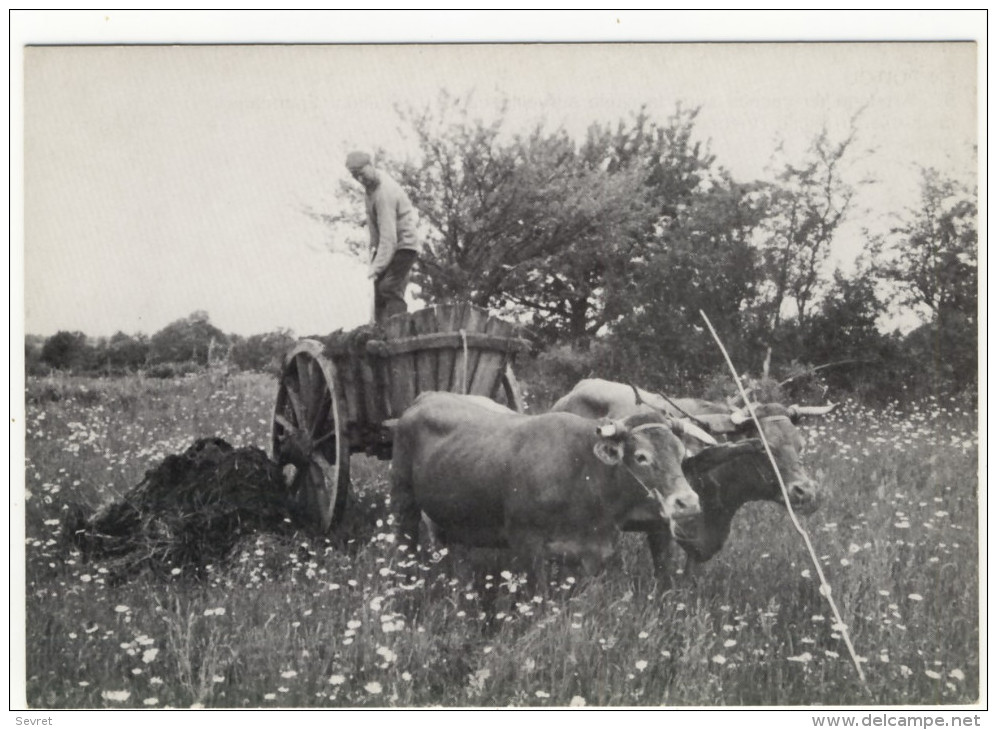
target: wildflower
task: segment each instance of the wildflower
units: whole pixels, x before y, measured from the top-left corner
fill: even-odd
[[[825,650],[825,655],[831,658],[838,658],[839,656],[840,655],[836,652],[831,650]]]
[[[154,706],[158,704],[158,698],[153,697],[143,700],[143,704],[147,706]]]
[[[264,700],[271,701],[275,700],[276,698],[276,694],[274,693],[268,693],[264,695]]]
[[[913,593],[908,595],[908,598],[913,601],[918,602],[923,600],[923,596],[919,594],[915,593]]]
[[[87,583],[92,581],[92,577],[88,574],[85,574],[80,576],[81,583],[82,582]]]
[[[638,638],[643,639],[645,639],[649,637],[649,636],[648,632],[644,631],[642,631],[638,634]]]
[[[801,663],[805,664],[811,661],[814,657],[808,652],[804,652],[799,655],[792,657],[787,657],[787,660]]]
[[[719,665],[723,665],[727,662],[726,658],[722,655],[717,654],[712,657],[712,662]]]
[[[911,676],[914,672],[910,668],[905,665],[900,665],[900,672],[903,677],[907,677]]]
[[[181,568],[175,567],[171,570],[171,575],[178,575],[182,572]]]
[[[412,676],[408,671],[404,671],[401,676],[403,680],[407,682],[412,680]]]
[[[736,645],[737,641],[733,639],[727,639],[724,643],[724,647],[726,648],[730,648]]]
[[[150,684],[155,685],[160,685],[164,683],[164,682],[161,678],[157,677],[153,677],[151,678],[150,679]]]
[[[948,676],[957,680],[961,681],[965,679],[965,675],[961,670],[957,669],[953,669],[949,672]]]
[[[642,672],[648,667],[648,661],[642,659],[635,662],[635,668]]]
[[[344,675],[338,674],[334,674],[329,677],[328,683],[332,685],[340,685],[344,683],[346,679]]]
[[[125,702],[130,696],[130,692],[126,690],[118,690],[116,691],[102,691],[101,695],[103,699],[116,702]]]
[[[393,662],[397,659],[397,654],[387,647],[380,646],[376,649],[376,653],[384,659],[389,664]]]
[[[547,692],[542,690],[538,690],[534,693],[537,698],[545,699],[550,697],[550,694]]]
[[[277,691],[281,693],[285,693],[289,692],[289,688],[283,686],[279,686]]]
[[[381,694],[383,690],[382,686],[379,682],[373,681],[369,682],[365,685],[365,689],[369,694],[376,695]]]
[[[925,670],[925,675],[933,679],[941,679],[941,674],[933,670]]]
[[[585,699],[581,696],[575,695],[570,699],[568,707],[583,707],[587,704]]]
[[[148,664],[155,660],[159,652],[159,650],[155,648],[151,648],[144,651],[142,657],[142,662]]]
[[[812,576],[809,569],[803,569],[805,570],[801,571],[801,576],[808,579]]]
[[[472,688],[480,692],[484,687],[484,683],[491,675],[491,671],[486,668],[477,671],[469,677],[469,683]]]
[[[347,624],[348,629],[354,630],[361,627],[362,623],[357,620],[349,620]]]
[[[225,677],[221,675],[213,675],[212,678],[213,683],[221,683],[225,681]]]

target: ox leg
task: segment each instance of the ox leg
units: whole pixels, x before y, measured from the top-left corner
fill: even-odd
[[[662,592],[671,588],[671,579],[669,567],[672,538],[668,529],[662,530],[651,530],[647,532],[647,539],[653,567],[658,592]]]
[[[689,581],[695,584],[697,577],[697,569],[698,563],[691,554],[687,553],[685,559],[683,570],[683,576],[687,582]]]
[[[396,540],[399,545],[406,545],[409,553],[414,556],[418,548],[419,542],[419,528],[422,517],[422,513],[415,499],[411,485],[397,472],[393,469],[392,478],[391,505],[394,512],[396,524]]]

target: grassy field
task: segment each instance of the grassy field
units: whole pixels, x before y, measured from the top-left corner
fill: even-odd
[[[63,548],[58,525],[71,503],[92,509],[123,494],[167,455],[181,452],[200,436],[220,436],[235,446],[267,446],[275,383],[268,377],[241,375],[221,380],[207,375],[178,380],[29,379],[26,392],[26,689],[29,706],[37,708],[151,707],[536,706],[972,704],[980,699],[979,535],[976,414],[938,401],[876,413],[851,405],[805,428],[810,444],[804,460],[824,484],[824,502],[817,514],[803,518],[868,677],[861,685],[799,539],[784,512],[774,505],[750,505],[739,514],[726,550],[660,598],[649,592],[650,561],[638,536],[621,536],[618,563],[602,577],[577,581],[565,575],[545,596],[527,595],[517,575],[494,570],[499,596],[494,612],[485,611],[463,554],[434,555],[425,565],[401,566],[386,505],[388,464],[354,456],[352,505],[338,539],[260,535],[245,542],[202,580],[180,570],[168,580],[147,575],[123,582]],[[413,589],[405,577],[413,569],[424,577]]]

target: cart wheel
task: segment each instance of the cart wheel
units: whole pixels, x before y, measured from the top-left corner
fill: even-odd
[[[350,445],[344,437],[340,394],[334,364],[322,354],[322,344],[314,340],[301,340],[285,355],[272,422],[272,447],[274,459],[282,468],[293,499],[303,519],[324,533],[340,520],[346,504],[349,487]]]
[[[507,406],[518,413],[524,412],[525,406],[519,384],[513,372],[512,367],[507,364],[501,378],[501,384],[506,401]]]

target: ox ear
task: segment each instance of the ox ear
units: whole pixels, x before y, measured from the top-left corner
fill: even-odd
[[[605,464],[611,466],[615,466],[619,464],[623,461],[625,450],[624,444],[618,441],[608,439],[604,438],[600,438],[595,444],[593,448],[593,452],[598,459]]]

